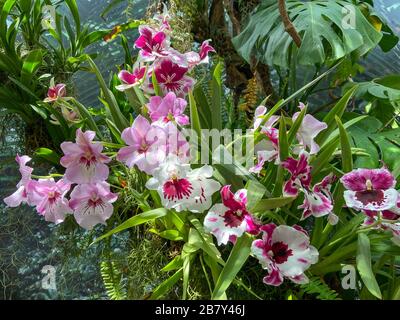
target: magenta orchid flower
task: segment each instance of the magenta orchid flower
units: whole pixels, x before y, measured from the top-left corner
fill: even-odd
[[[175,92],[169,92],[164,98],[157,96],[151,97],[148,106],[149,114],[152,121],[158,121],[162,123],[167,123],[171,121],[175,122],[182,126],[190,124],[188,115],[185,115],[184,113],[187,103],[185,99],[180,98],[176,97]]]
[[[32,182],[31,175],[34,169],[26,165],[32,159],[26,155],[22,156],[17,155],[15,159],[19,166],[19,171],[21,175],[21,179],[17,185],[17,190],[11,195],[5,198],[4,201],[8,207],[19,207],[22,203],[26,203],[30,204],[28,193],[28,187]]]
[[[139,27],[140,36],[135,42],[135,47],[140,49],[139,55],[143,61],[153,61],[157,58],[164,57],[168,55],[167,49],[169,48],[169,41],[166,34],[162,31],[157,31],[148,26],[144,25]]]
[[[275,286],[280,286],[285,278],[289,279],[294,282],[300,284],[308,283],[308,278],[303,272],[318,261],[319,254],[316,248],[310,245],[308,233],[298,226],[291,227],[285,225],[277,226],[274,224],[269,224],[261,227],[260,230],[264,233],[262,238],[253,242],[251,250],[253,254],[259,261],[264,269],[268,270],[268,275],[263,280],[265,284]]]
[[[79,185],[75,187],[71,194],[70,206],[74,211],[74,215],[75,219],[80,226],[90,231],[97,224],[105,224],[106,220],[110,218],[113,212],[113,203],[118,199],[118,195],[111,192],[109,184],[105,182],[98,182],[100,183]]]
[[[323,130],[327,129],[327,124],[318,120],[311,115],[310,114],[306,114],[300,127],[297,133],[297,138],[299,142],[304,148],[308,147],[311,155],[316,153],[320,150],[319,146],[314,140],[318,135]],[[298,112],[293,115],[293,123],[297,119],[301,112]],[[302,102],[299,107],[302,111],[305,107],[304,105]]]
[[[247,190],[243,189],[239,190],[234,194],[230,191],[230,184],[221,188],[221,197],[223,203],[216,204],[209,210],[207,215],[204,220],[204,226],[206,231],[212,233],[217,239],[218,245],[225,244],[229,242],[235,243],[237,238],[243,235],[244,231],[255,235],[259,233],[259,225],[248,211],[246,207],[247,203]]]
[[[47,103],[53,102],[62,97],[65,97],[66,95],[66,85],[62,83],[55,85],[49,87],[47,94],[47,96],[44,100],[44,102],[49,102]]]
[[[194,79],[186,75],[188,68],[180,66],[176,63],[175,63],[170,59],[163,59],[156,64],[154,71],[158,84],[164,93],[170,92],[174,92],[177,96],[181,97],[185,96],[194,85]]]
[[[117,77],[121,80],[122,84],[117,86],[116,87],[117,90],[122,91],[128,90],[133,87],[139,85],[145,74],[146,69],[147,68],[143,67],[142,68],[138,68],[133,71],[133,73],[128,72],[130,71],[124,70],[120,71]]]
[[[142,116],[140,114],[133,123],[131,127],[127,128],[123,131],[121,136],[122,138],[128,146],[120,149],[117,155],[117,160],[123,162],[131,169],[135,164],[142,171],[146,172],[148,174],[152,174],[153,170],[158,167],[161,162],[165,160],[166,154],[166,147],[167,135],[163,129],[157,126],[152,126],[148,120]]]
[[[76,132],[76,143],[70,142],[64,142],[61,144],[61,148],[64,154],[60,161],[61,165],[66,168],[65,174],[65,178],[72,183],[76,183],[78,184],[99,182],[107,179],[109,174],[109,167],[105,164],[110,162],[110,158],[102,153],[103,145],[99,142],[92,142],[95,137],[95,132],[89,131],[84,132],[79,128]]]
[[[338,217],[332,212],[333,208],[333,198],[331,193],[331,189],[332,185],[337,178],[331,174],[326,176],[322,181],[314,186],[312,191],[304,189],[301,190],[304,192],[304,203],[297,208],[304,209],[301,221],[311,216],[320,217],[328,215],[328,220],[330,224],[335,225],[338,221]]]
[[[189,68],[190,69],[200,64],[208,64],[209,62],[209,56],[208,56],[210,52],[216,52],[214,48],[209,44],[210,40],[205,40],[201,45],[200,50],[198,53],[193,51],[185,53],[185,58],[187,59]]]
[[[347,206],[358,210],[381,211],[390,209],[396,207],[398,198],[398,193],[394,188],[396,184],[396,180],[392,174],[385,168],[379,169],[358,169],[346,174],[341,178],[341,182],[347,190],[344,192],[344,196]]]
[[[309,189],[311,182],[311,167],[308,162],[309,156],[307,152],[304,151],[300,153],[298,160],[290,157],[283,162],[282,161],[282,166],[286,169],[291,173],[291,178],[285,183],[284,188],[284,194],[290,196],[297,196],[298,194],[299,188]]]
[[[256,145],[255,150],[257,153],[257,164],[253,167],[249,169],[249,172],[259,174],[263,168],[266,162],[270,162],[274,161],[276,165],[280,164],[279,153],[279,143],[278,138],[279,134],[279,130],[274,128],[269,128],[267,129],[263,128],[261,132],[267,136],[268,140],[263,139],[261,142]]]
[[[73,213],[69,206],[69,202],[65,197],[66,193],[70,190],[71,184],[63,179],[56,182],[52,179],[40,179],[30,184],[28,188],[31,195],[31,203],[36,206],[36,209],[39,214],[44,216],[46,221],[58,224],[64,221],[66,214]]]
[[[202,212],[210,208],[212,204],[212,195],[220,189],[220,184],[211,178],[213,173],[213,167],[206,165],[197,169],[191,169],[189,164],[182,164],[177,157],[171,155],[153,172],[153,177],[148,180],[146,187],[151,190],[155,190],[159,193],[163,206],[168,209],[174,209],[178,212],[186,210],[193,212]]]

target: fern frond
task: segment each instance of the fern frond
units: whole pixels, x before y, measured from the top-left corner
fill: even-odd
[[[108,295],[111,300],[124,300],[127,296],[126,289],[123,282],[123,277],[122,273],[120,269],[114,261],[104,261],[100,263],[100,271],[106,291]]]
[[[340,300],[338,297],[338,293],[334,290],[330,288],[327,284],[317,277],[311,277],[309,283],[301,285],[302,291],[305,293],[309,294],[316,295],[316,298],[320,300]]]

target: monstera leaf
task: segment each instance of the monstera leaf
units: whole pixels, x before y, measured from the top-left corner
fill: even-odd
[[[400,169],[400,163],[398,159],[400,158],[400,128],[386,130],[382,130],[383,124],[377,118],[370,116],[348,128],[351,139],[352,145],[357,148],[363,149],[367,155],[357,157],[355,163],[355,167],[362,168],[360,167],[373,168],[380,167],[383,163],[388,166],[391,170],[396,170]],[[347,118],[350,115],[346,115]]]
[[[305,2],[294,0],[286,0],[286,8],[295,28],[302,39],[302,44],[298,49],[290,36],[285,30],[278,8],[278,0],[264,0],[250,17],[247,26],[238,36],[233,39],[233,43],[240,54],[248,61],[254,53],[258,60],[271,65],[275,65],[285,68],[289,68],[289,53],[295,54],[299,65],[315,65],[337,60],[352,52],[363,55],[373,48],[377,46],[382,38],[382,35],[364,15],[359,7],[345,1],[309,1]],[[350,20],[346,21],[346,13],[353,16]],[[355,25],[345,24],[352,21]]]

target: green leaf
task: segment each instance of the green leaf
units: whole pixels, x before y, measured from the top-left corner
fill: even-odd
[[[363,55],[378,45],[382,36],[366,18],[361,11],[359,6],[353,5],[354,13],[355,28],[347,28],[343,23],[343,13],[349,3],[348,1],[310,1],[286,0],[286,8],[294,26],[302,39],[301,47],[297,50],[296,45],[284,26],[278,7],[278,2],[273,0],[264,0],[248,19],[248,23],[241,33],[232,40],[237,51],[249,62],[254,55],[260,61],[269,65],[275,65],[288,69],[291,61],[289,55],[300,65],[319,65],[338,60],[353,52]]]
[[[60,157],[61,158],[59,154],[52,150],[47,148],[40,148],[35,151],[35,155],[44,159],[54,164],[59,165],[60,161]]]
[[[242,237],[238,238],[233,248],[225,265],[220,274],[212,294],[212,300],[218,300],[224,297],[226,291],[231,284],[242,267],[247,260],[249,256],[251,251],[252,237],[245,233]]]
[[[316,142],[321,145],[331,133],[335,130],[336,126],[335,116],[336,117],[342,118],[343,115],[350,100],[353,96],[356,90],[357,90],[357,86],[355,86],[347,92],[330,111],[323,119],[324,120],[322,121],[326,123],[328,127],[324,131],[320,133],[316,139]]]
[[[197,107],[195,99],[192,93],[193,92],[189,92],[189,96],[190,114],[190,118],[192,130],[194,130],[196,133],[200,142],[201,136],[201,126],[197,109]]]
[[[279,149],[280,161],[284,161],[288,158],[289,154],[289,147],[287,134],[285,118],[282,114],[280,118],[279,133]]]
[[[172,276],[159,285],[153,292],[149,299],[151,300],[155,300],[160,298],[169,292],[176,283],[182,278],[183,272],[183,268],[181,268]]]
[[[225,261],[222,259],[221,254],[215,245],[212,237],[210,234],[206,233],[203,226],[197,218],[191,217],[189,219],[191,223],[199,234],[199,238],[202,242],[201,249],[212,259],[218,263],[222,265],[225,265]]]
[[[157,234],[161,237],[172,241],[182,241],[183,239],[182,235],[181,234],[178,230],[166,230],[159,233]]]
[[[266,188],[260,183],[257,181],[249,180],[246,186],[247,192],[248,190],[247,197],[247,207],[249,211],[249,212],[253,212],[255,207],[260,201],[266,192]]]
[[[121,111],[113,94],[108,88],[104,79],[99,70],[97,66],[91,58],[87,55],[87,59],[92,69],[96,76],[107,103],[107,106],[111,114],[112,119],[116,126],[121,132],[129,126],[129,122],[124,116]]]
[[[280,208],[289,204],[295,200],[295,197],[278,197],[280,198],[261,199],[253,209],[252,212],[262,212],[273,209]]]
[[[134,216],[125,221],[117,227],[113,229],[105,234],[97,238],[92,244],[111,236],[112,235],[119,232],[148,222],[165,216],[166,215],[168,211],[164,208],[159,208],[153,210],[142,213]]]
[[[87,110],[85,106],[78,102],[78,101],[74,99],[72,100],[78,111],[82,119],[86,122],[89,129],[94,131],[98,137],[102,140],[103,140],[103,136],[97,125],[89,111]],[[66,102],[63,103],[67,104]]]
[[[165,266],[161,269],[161,271],[166,272],[174,270],[176,270],[182,267],[183,262],[181,256],[179,256],[181,255],[177,256]]]
[[[43,51],[39,49],[35,50],[30,51],[24,60],[21,72],[21,82],[29,86],[30,83],[35,73],[41,65],[42,64],[43,56]]]
[[[72,15],[75,22],[76,30],[77,34],[81,33],[80,32],[81,25],[79,11],[76,1],[77,0],[65,0],[66,3],[70,10]]]
[[[342,171],[345,173],[352,171],[353,167],[353,163],[351,147],[348,134],[347,133],[341,121],[337,115],[335,118],[339,129],[340,135],[341,148],[342,158]]]
[[[357,268],[363,281],[369,292],[379,299],[382,299],[382,295],[378,284],[375,278],[374,274],[372,270],[371,262],[370,241],[367,235],[363,233],[359,233],[358,238],[358,247],[356,259],[357,263]]]
[[[162,97],[163,95],[162,91],[158,83],[155,72],[154,71],[153,69],[152,76],[152,82],[156,97],[157,96],[158,96]]]
[[[222,78],[223,64],[220,60],[216,66],[213,72],[211,83],[212,111],[212,128],[219,129],[217,130],[222,130],[222,108],[221,104],[222,96]]]

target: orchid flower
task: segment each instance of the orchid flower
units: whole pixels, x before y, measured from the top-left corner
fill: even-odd
[[[288,170],[291,174],[291,178],[285,183],[284,188],[284,194],[290,196],[297,196],[299,188],[309,189],[311,181],[311,167],[308,162],[309,156],[308,152],[302,151],[299,156],[298,160],[290,157],[285,160],[282,164],[283,167]]]
[[[208,64],[209,62],[209,58],[208,54],[211,52],[216,52],[214,48],[209,44],[210,40],[205,40],[201,45],[200,50],[198,53],[193,51],[185,53],[185,58],[187,59],[189,68],[190,69],[200,64]]]
[[[319,183],[314,186],[312,191],[305,189],[301,189],[304,193],[304,203],[297,208],[304,209],[301,221],[311,216],[320,217],[328,215],[328,220],[330,224],[335,225],[338,221],[338,217],[332,212],[333,208],[333,198],[330,190],[332,185],[336,178],[333,174],[327,176]]]
[[[158,121],[162,123],[167,123],[173,121],[182,126],[190,124],[188,115],[185,115],[184,113],[187,103],[185,99],[180,98],[176,97],[175,92],[170,92],[164,97],[155,96],[150,98],[150,101],[147,106],[148,108],[150,117],[152,121]]]
[[[269,128],[267,129],[262,129],[261,133],[265,134],[268,140],[263,139],[261,142],[256,145],[255,150],[257,153],[257,164],[253,167],[249,169],[249,172],[254,173],[260,174],[261,171],[266,162],[270,162],[274,161],[274,163],[278,165],[280,163],[279,154],[279,143],[278,138],[279,134],[279,130],[274,128]]]
[[[47,96],[44,100],[44,102],[50,103],[55,101],[60,98],[66,96],[66,85],[62,83],[55,85],[54,86],[54,81],[52,78],[52,83],[48,90],[47,95]]]
[[[285,225],[277,226],[271,223],[260,228],[263,233],[263,238],[253,242],[251,250],[253,254],[259,261],[264,269],[268,270],[268,275],[263,280],[265,284],[276,286],[281,285],[285,277],[296,283],[303,284],[309,281],[307,277],[303,272],[318,261],[319,254],[316,248],[310,245],[308,233],[298,226],[291,227]]]
[[[161,162],[166,158],[166,147],[167,135],[163,129],[157,126],[152,126],[147,119],[140,115],[138,115],[133,123],[131,127],[127,128],[123,131],[121,136],[128,146],[120,149],[117,155],[117,160],[125,163],[131,169],[135,164],[142,171],[146,172],[148,174],[152,174],[153,170],[158,167]]]
[[[394,188],[396,184],[396,180],[392,174],[385,168],[379,169],[358,169],[346,174],[341,178],[341,182],[347,190],[344,192],[344,196],[347,206],[359,210],[379,211],[389,210],[397,206],[398,192]]]
[[[261,106],[257,107],[254,114],[254,118],[253,131],[257,130],[260,127],[267,112],[267,108],[264,106]],[[280,117],[273,114],[263,126],[265,129],[269,129],[273,127]]]
[[[239,190],[234,194],[230,191],[230,184],[221,188],[221,193],[222,203],[215,204],[208,212],[208,213],[204,220],[204,226],[206,231],[212,233],[217,239],[218,245],[226,244],[230,241],[235,243],[237,238],[241,236],[244,232],[248,232],[252,234],[259,234],[259,225],[248,211],[246,207],[247,201],[247,190],[243,189]]]
[[[166,155],[175,155],[181,163],[189,163],[191,158],[190,150],[191,148],[189,143],[186,139],[183,133],[171,122],[168,122],[163,128],[165,131],[167,137],[166,146]]]
[[[167,35],[162,31],[158,31],[146,25],[141,25],[143,26],[139,26],[139,30],[140,36],[135,42],[135,47],[140,49],[139,55],[142,60],[148,62],[153,61],[158,58],[162,57],[166,57],[168,54],[167,50],[169,47],[169,41]]]
[[[311,115],[310,114],[306,114],[299,129],[297,133],[297,138],[299,142],[304,148],[308,147],[311,155],[316,153],[320,150],[319,146],[314,140],[318,135],[323,130],[327,129],[327,124],[318,120]],[[297,119],[301,112],[298,112],[293,115],[293,122]],[[302,103],[300,103],[299,110],[303,110],[306,106]]]
[[[70,142],[64,142],[61,144],[61,148],[65,155],[61,158],[60,164],[66,168],[65,175],[66,179],[72,183],[76,183],[78,184],[99,182],[107,179],[109,174],[109,169],[106,163],[110,162],[110,158],[103,154],[102,155],[103,145],[99,142],[92,142],[96,134],[92,131],[83,132],[79,127],[76,132],[76,143]]]
[[[105,182],[101,182],[93,184],[85,184],[76,186],[71,194],[70,206],[74,211],[74,215],[75,219],[80,226],[90,231],[97,224],[105,224],[106,220],[110,218],[113,212],[113,203],[118,199],[118,195],[111,192],[109,184]]]
[[[178,212],[186,210],[193,212],[202,212],[210,208],[212,204],[212,195],[220,189],[220,184],[211,178],[213,173],[213,167],[206,165],[197,169],[191,169],[189,164],[182,164],[176,156],[170,155],[158,168],[154,170],[153,177],[148,180],[146,187],[151,190],[155,190],[159,193],[163,206],[168,209],[174,209]]]
[[[174,92],[178,97],[184,97],[194,85],[194,79],[186,75],[188,68],[180,66],[176,63],[175,63],[170,59],[162,59],[156,63],[154,67],[154,71],[158,84],[164,93],[170,92]]]
[[[145,74],[146,69],[147,68],[143,67],[142,68],[138,68],[133,71],[133,73],[128,72],[130,71],[123,70],[119,72],[118,77],[121,80],[122,84],[117,86],[116,87],[117,90],[122,91],[128,90],[140,84],[140,82],[143,78]]]
[[[53,178],[49,179],[40,179],[31,183],[28,188],[29,190],[32,204],[36,206],[36,209],[39,214],[44,216],[46,221],[58,224],[64,221],[66,214],[73,213],[69,206],[69,202],[65,197],[66,193],[70,190],[71,184],[63,179],[55,182]]]
[[[19,171],[21,175],[21,178],[17,185],[17,190],[11,195],[5,198],[4,201],[8,207],[17,207],[23,203],[31,204],[28,196],[28,187],[31,182],[32,184],[31,175],[34,169],[26,165],[32,159],[26,155],[22,156],[17,155],[15,159],[19,166]]]

